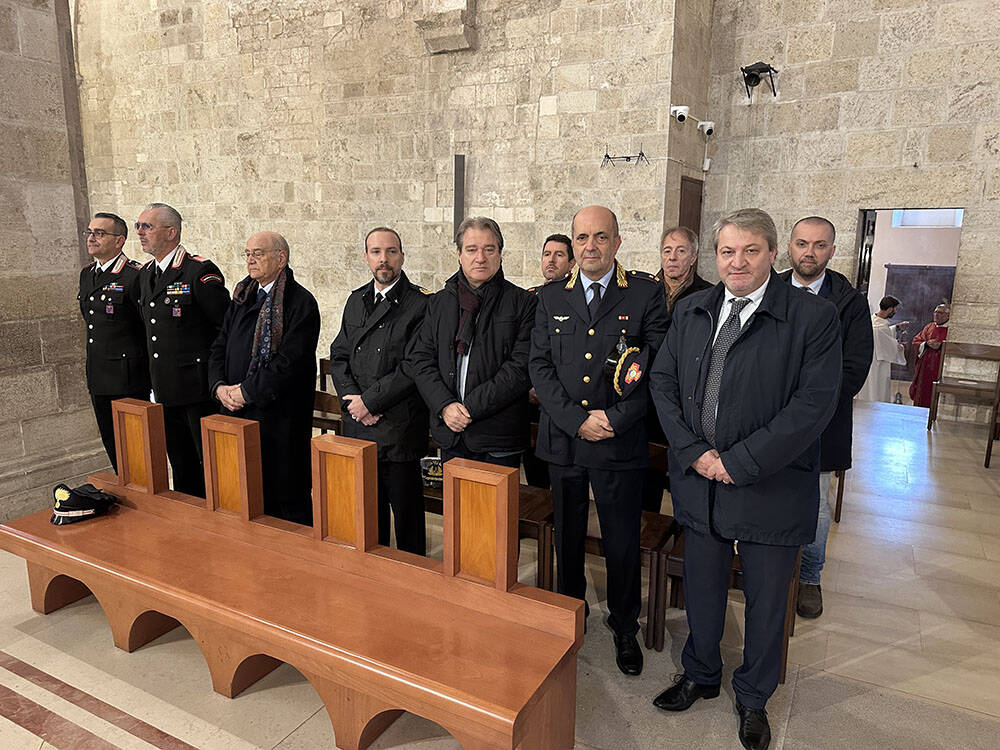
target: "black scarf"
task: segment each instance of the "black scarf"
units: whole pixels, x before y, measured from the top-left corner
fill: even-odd
[[[504,278],[501,267],[494,276],[475,290],[469,285],[463,271],[459,270],[457,281],[457,287],[459,306],[461,313],[455,339],[457,352],[461,355],[467,355],[472,344],[475,332],[475,326],[478,315],[483,303],[499,289]]]

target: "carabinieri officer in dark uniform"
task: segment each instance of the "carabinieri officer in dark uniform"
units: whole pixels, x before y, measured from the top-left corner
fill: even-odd
[[[117,465],[111,402],[120,398],[148,399],[151,391],[144,329],[139,310],[139,270],[142,265],[130,259],[121,251],[127,238],[127,226],[123,219],[112,213],[96,213],[85,233],[88,253],[95,261],[81,270],[78,297],[82,317],[87,325],[87,352],[86,369],[87,383],[102,441],[112,466],[117,470]]]
[[[210,348],[218,333],[230,300],[221,271],[212,261],[188,253],[180,243],[181,215],[167,204],[153,203],[140,214],[136,227],[143,249],[154,257],[140,272],[140,304],[146,331],[152,387],[156,401],[163,404],[167,451],[173,473],[174,490],[199,497],[205,496],[200,419],[219,410],[210,394],[207,379]]]
[[[424,318],[429,292],[411,283],[402,269],[404,256],[399,235],[388,227],[377,227],[366,235],[364,257],[374,279],[351,293],[343,312],[340,331],[331,346],[331,372],[336,391],[343,402],[343,435],[375,442],[378,446],[378,542],[387,546],[390,540],[390,508],[398,548],[418,555],[426,555],[426,536],[422,479],[419,460],[428,451],[429,413],[413,381],[403,372],[402,365],[407,344],[413,339]]]
[[[662,289],[647,273],[626,271],[614,260],[621,243],[616,216],[607,208],[593,205],[578,212],[573,221],[574,254],[578,264],[567,282],[552,282],[539,290],[529,370],[542,409],[535,455],[548,462],[553,494],[559,593],[585,599],[584,549],[589,505],[588,485],[592,488],[600,522],[607,569],[608,607],[619,669],[628,676],[641,674],[643,659],[636,637],[641,594],[640,532],[643,473],[649,457],[645,423],[648,394],[644,369],[667,332],[668,320]],[[605,364],[611,354],[617,363],[606,377]]]

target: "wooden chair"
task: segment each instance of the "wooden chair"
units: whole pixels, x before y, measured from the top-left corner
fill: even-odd
[[[835,507],[833,515],[833,520],[839,524],[841,519],[842,507],[844,492],[846,470],[837,470],[835,474],[837,482],[837,490]]]
[[[943,375],[946,359],[953,357],[975,360],[1000,363],[1000,346],[996,345],[961,343],[945,340],[942,346],[939,368],[936,380],[933,384],[927,427],[929,431],[937,418],[938,401],[941,394],[949,394],[958,399],[995,404],[1000,386],[1000,371],[995,381],[981,381],[970,378],[947,376]],[[990,436],[995,428],[991,425]]]
[[[992,405],[988,422],[988,428],[986,449],[984,465],[985,468],[990,468],[990,464],[993,444],[994,440],[1000,439],[1000,370],[998,372],[997,386]]]
[[[670,606],[684,609],[683,577],[684,553],[684,535],[682,532],[671,550],[662,556],[665,572],[664,580],[669,579],[670,587],[669,598]],[[801,557],[801,547],[797,556],[793,573],[790,580],[785,617],[781,666],[780,683],[785,683],[789,639],[794,633],[798,593],[798,585]],[[733,559],[730,588],[743,589],[742,563],[737,553]]]
[[[337,395],[317,390],[314,397],[313,427],[321,430],[322,435],[330,431],[340,436],[342,418],[340,401]]]
[[[327,378],[331,376],[331,362],[329,358],[320,358],[318,371],[319,373],[319,390],[323,391],[327,391]]]

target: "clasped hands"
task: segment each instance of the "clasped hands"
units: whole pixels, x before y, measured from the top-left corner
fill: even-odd
[[[363,401],[359,393],[342,396],[347,405],[347,411],[354,420],[359,422],[366,426],[374,426],[381,418],[382,414],[372,414]]]
[[[458,433],[462,432],[472,421],[471,415],[465,405],[459,402],[452,402],[443,408],[441,412],[441,416],[446,426],[452,431]]]
[[[604,410],[589,410],[587,419],[584,422],[578,429],[578,435],[587,441],[594,442],[610,438],[615,437],[615,432]]]
[[[226,409],[232,412],[238,411],[246,405],[246,401],[241,388],[241,384],[233,385],[219,385],[216,390],[216,395],[219,400]]]
[[[719,454],[714,448],[702,454],[699,458],[695,460],[692,466],[700,475],[710,480],[718,481],[727,484],[733,484],[733,481],[723,464]]]

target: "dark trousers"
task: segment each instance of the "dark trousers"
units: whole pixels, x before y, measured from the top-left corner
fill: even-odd
[[[200,421],[202,417],[217,413],[218,407],[213,400],[179,406],[164,406],[164,416],[166,448],[173,475],[173,490],[198,497],[205,498],[204,472],[202,458],[201,428]]]
[[[378,543],[388,547],[390,540],[390,509],[398,549],[421,555],[426,555],[426,531],[424,511],[423,487],[419,460],[406,461],[378,461]]]
[[[643,471],[644,482],[643,489],[642,510],[660,513],[661,510],[664,492],[667,487],[667,475],[660,469],[648,468]]]
[[[457,445],[451,448],[441,448],[441,455],[442,464],[453,458],[461,458],[515,468],[520,468],[522,454],[519,452],[512,455],[497,457],[492,456],[487,453],[480,453],[468,450],[461,441]]]
[[[118,471],[111,401],[122,398],[133,398],[145,401],[149,399],[150,394],[147,389],[145,392],[110,396],[90,394],[96,421],[104,447],[114,471]]]
[[[535,454],[533,449],[529,448],[523,454],[523,463],[525,480],[528,485],[545,489],[550,488],[550,482],[547,462],[538,458]]]
[[[597,470],[574,465],[566,466],[550,464],[549,471],[552,484],[557,565],[557,592],[585,600],[586,587],[585,568],[585,546],[589,505],[588,487],[592,487],[599,518],[606,563],[610,629],[619,634],[634,634],[639,630],[638,617],[641,606],[641,565],[639,544],[641,520],[641,495],[644,470]]]
[[[793,573],[798,547],[772,545],[740,541],[739,552],[742,564],[745,600],[745,637],[743,662],[733,675],[733,688],[739,702],[748,708],[763,708],[777,686],[780,675],[784,623],[789,586]],[[721,683],[722,669],[720,643],[724,630],[734,542],[712,534],[703,534],[685,528],[684,593],[690,633],[682,653],[684,673],[697,684],[714,685]]]

